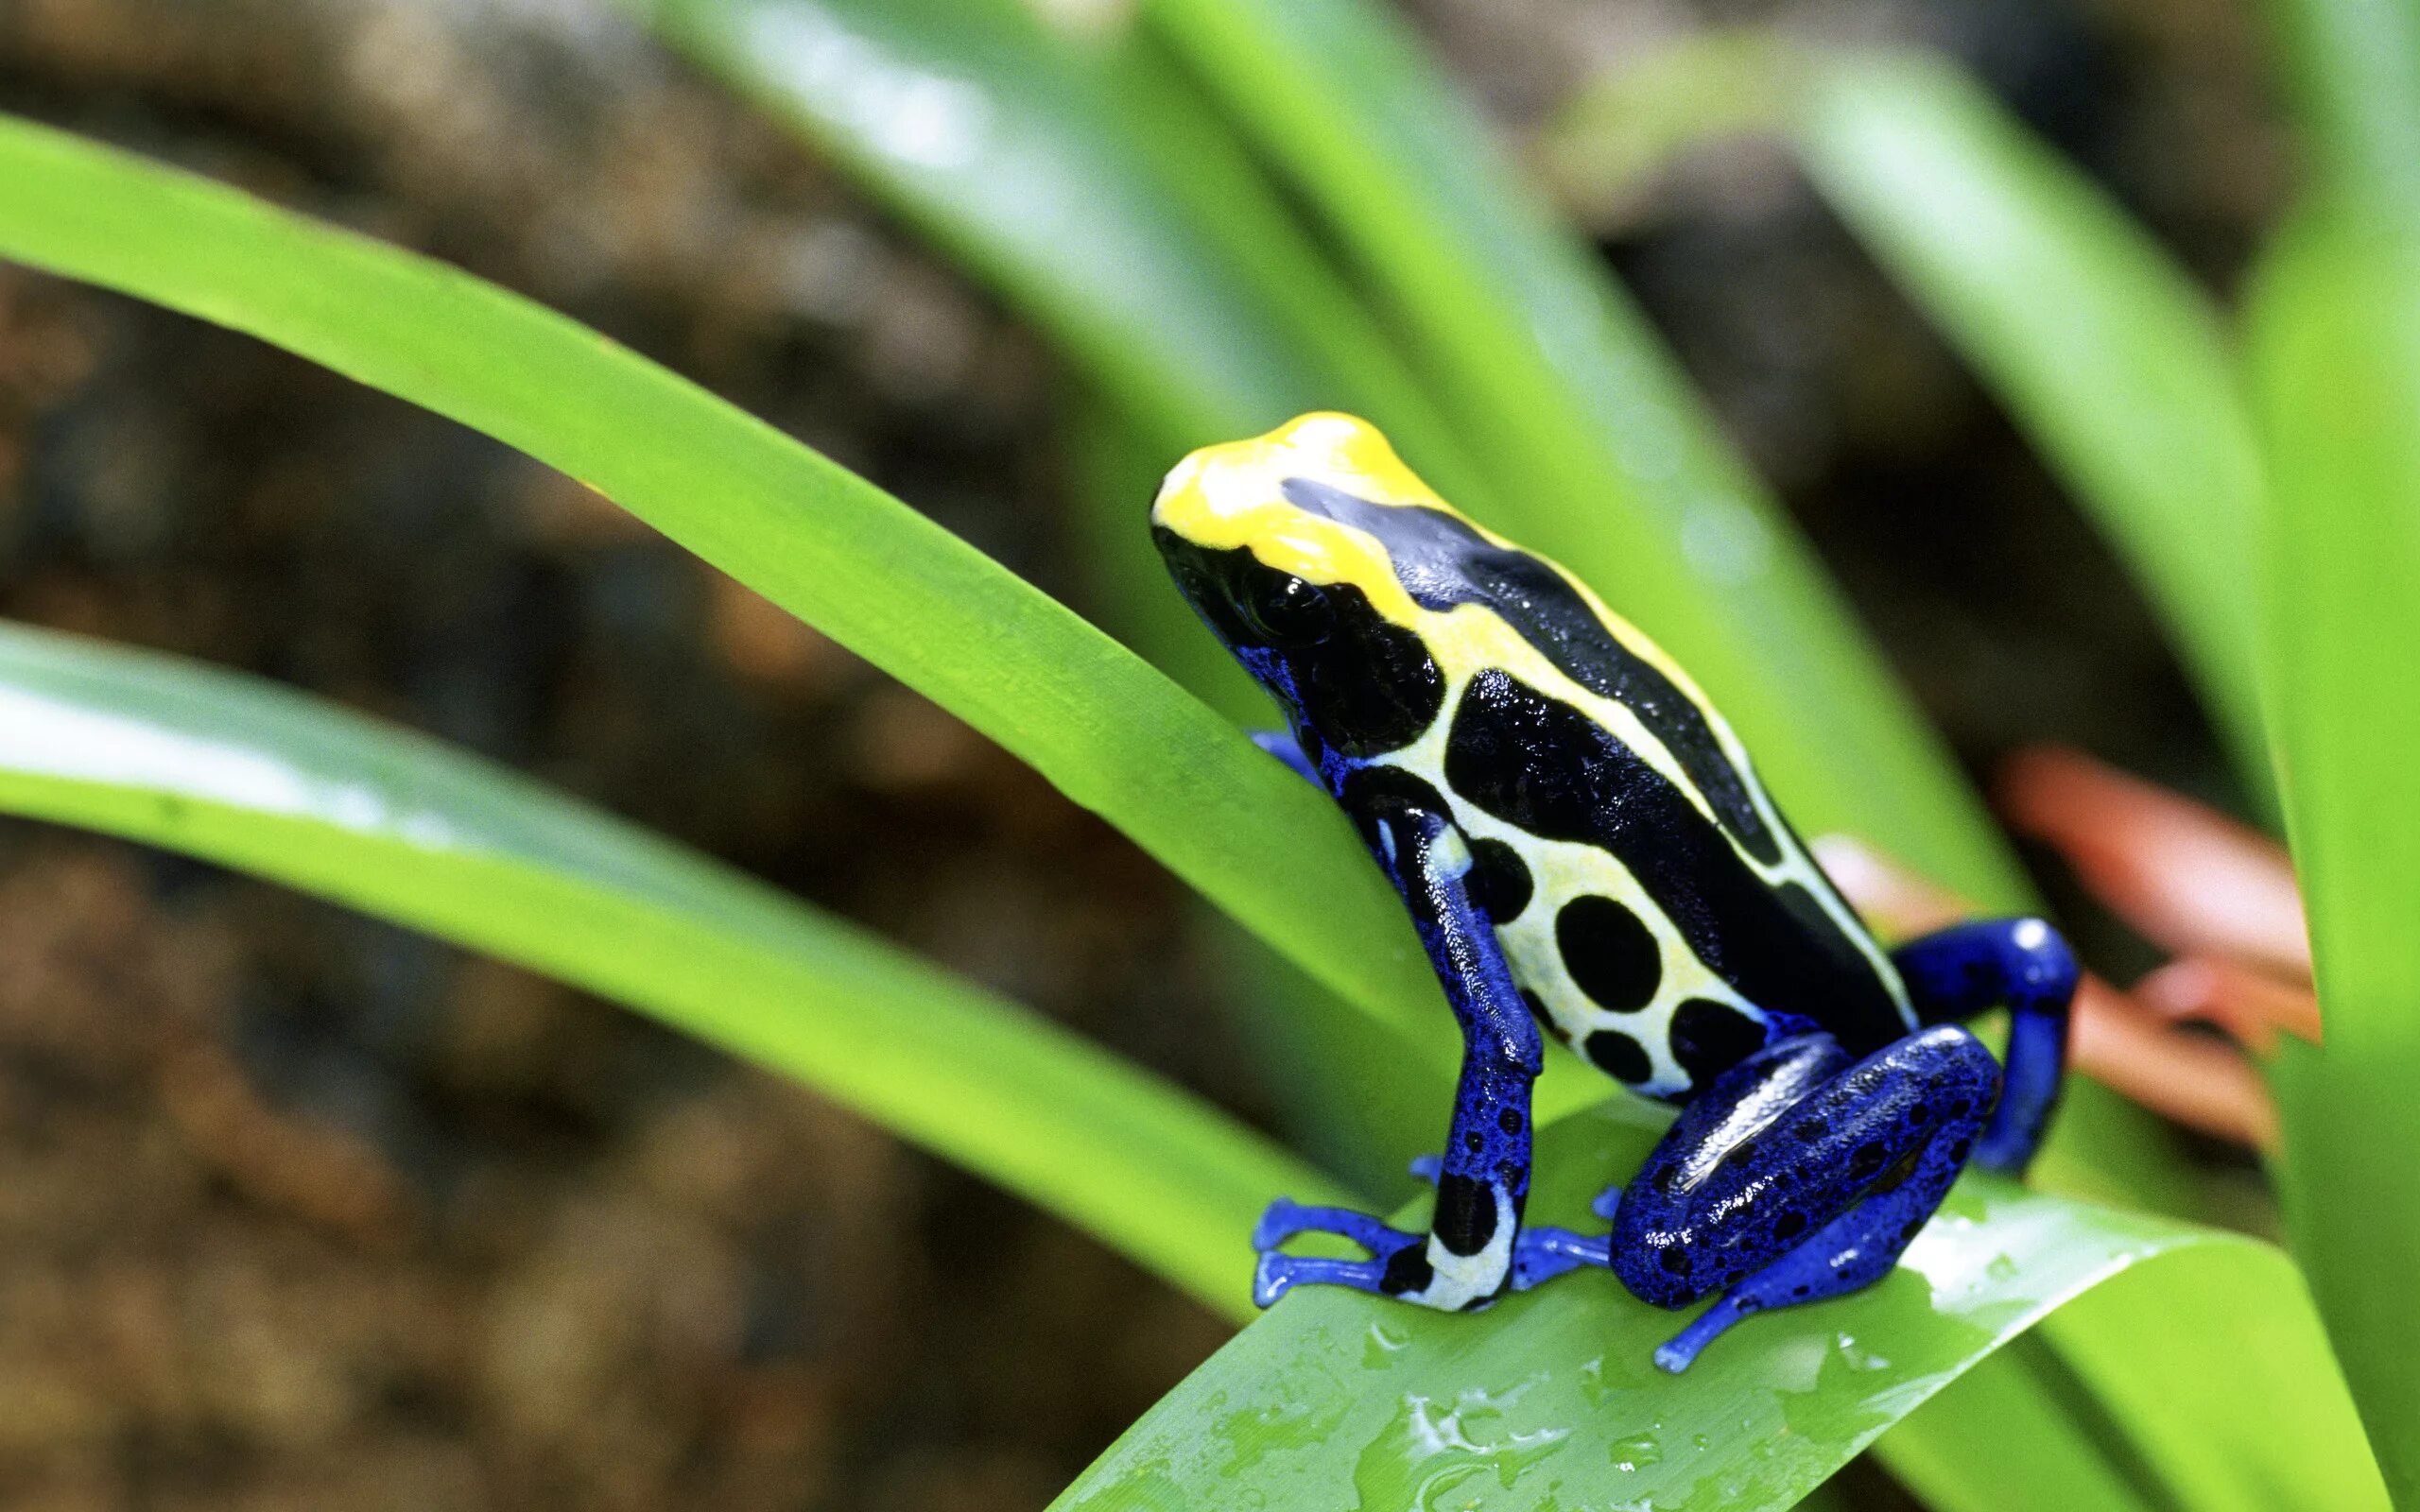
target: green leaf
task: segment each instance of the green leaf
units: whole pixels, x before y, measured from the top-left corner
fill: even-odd
[[[1143,1418],[1055,1504],[1065,1512],[1236,1506],[1517,1508],[1602,1506],[1745,1509],[1788,1506],[1998,1346],[2072,1297],[2139,1265],[2129,1305],[2155,1308],[2159,1278],[2184,1256],[2204,1254],[2269,1286],[2291,1284],[2284,1257],[2252,1241],[2118,1213],[1969,1177],[1884,1284],[1847,1298],[1758,1316],[1718,1342],[1682,1377],[1657,1372],[1649,1357],[1679,1319],[1635,1302],[1604,1274],[1571,1276],[1476,1316],[1437,1314],[1332,1288],[1305,1288],[1244,1332]],[[1654,1115],[1627,1101],[1581,1113],[1544,1132],[1532,1210],[1543,1221],[1586,1224],[1586,1200],[1606,1172],[1633,1170],[1660,1127]],[[2289,1490],[2276,1505],[2323,1505]]]
[[[1219,718],[1080,618],[866,482],[717,399],[579,324],[449,267],[265,206],[242,194],[23,121],[0,117],[0,255],[138,296],[246,332],[477,429],[585,482],[681,543],[964,718],[1113,824],[1354,1005],[1406,1030],[1441,1063],[1451,1058],[1450,1021],[1401,908],[1329,803]]]
[[[2254,783],[2266,779],[2256,683],[2254,540],[2260,499],[2256,444],[2216,312],[2189,276],[2098,187],[2014,120],[1981,88],[1950,65],[1916,56],[1876,56],[1807,68],[1797,138],[1813,180],[1852,229],[1979,373],[2150,591]]]
[[[804,134],[954,254],[1000,288],[1166,452],[1162,468],[1190,447],[1256,433],[1307,409],[1358,408],[1395,433],[1406,456],[1469,490],[1484,488],[1391,344],[1241,153],[1203,112],[1159,108],[1183,84],[1150,56],[1078,46],[1046,31],[1019,0],[623,0],[662,36]]]
[[[2270,451],[2274,504],[2267,529],[2269,684],[2291,845],[2304,893],[2325,1026],[2325,1046],[2290,1050],[2274,1078],[2285,1132],[2281,1174],[2289,1228],[2390,1485],[2406,1504],[2420,1503],[2420,1302],[2410,1263],[2420,1248],[2420,938],[2411,922],[2420,889],[2420,784],[2411,757],[2420,741],[2420,233],[2342,212],[2296,226],[2262,270],[2252,304],[2252,354]]]
[[[1583,84],[1563,105],[1536,144],[1559,200],[1598,225],[1616,215],[1677,161],[1712,141],[1779,133],[1789,112],[1800,51],[1771,28],[1742,26],[1686,33],[1633,54]]]
[[[1236,1316],[1249,1313],[1247,1232],[1272,1191],[1325,1188],[1322,1179],[1211,1107],[1018,1007],[711,861],[425,738],[258,682],[163,658],[0,624],[0,811],[102,831],[246,870],[510,960],[606,996],[811,1086],[906,1137],[1063,1216],[1196,1296]]]
[[[2408,218],[2420,216],[2420,8],[2408,0],[2266,0],[2290,94],[2301,119],[2306,174],[2325,195]]]

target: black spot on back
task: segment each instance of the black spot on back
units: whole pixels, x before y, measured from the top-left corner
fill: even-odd
[[[1729,1005],[1694,997],[1682,1004],[1672,1017],[1669,1039],[1675,1060],[1688,1073],[1695,1088],[1703,1089],[1733,1067],[1765,1046],[1765,1029]]]
[[[1635,1085],[1649,1081],[1653,1074],[1651,1060],[1638,1040],[1620,1030],[1603,1029],[1591,1033],[1584,1042],[1584,1052],[1590,1060],[1608,1074],[1627,1084]]]
[[[1585,894],[1565,903],[1556,916],[1557,947],[1573,980],[1591,1000],[1611,1012],[1634,1012],[1648,1005],[1654,998],[1662,974],[1660,953],[1651,930],[1631,910],[1612,899]]]
[[[1905,1034],[1894,997],[1864,951],[1819,908],[1804,914],[1750,868],[1694,804],[1651,765],[1575,708],[1546,696],[1498,669],[1472,678],[1453,715],[1444,762],[1447,782],[1464,800],[1542,837],[1598,845],[1633,874],[1677,928],[1692,952],[1747,1001],[1771,1013],[1795,1015],[1834,1033],[1846,1047],[1863,1054]]]
[[[1780,861],[1779,842],[1756,807],[1743,777],[1716,738],[1703,710],[1659,669],[1623,646],[1560,571],[1528,553],[1494,545],[1452,515],[1426,507],[1378,505],[1311,478],[1293,478],[1281,485],[1287,497],[1299,507],[1367,532],[1386,546],[1397,578],[1415,601],[1433,611],[1474,601],[1492,610],[1560,670],[1582,686],[1630,708],[1676,759],[1733,835],[1754,855],[1770,866]]]
[[[1157,525],[1152,534],[1183,594],[1249,671],[1293,713],[1296,735],[1315,763],[1322,747],[1360,760],[1409,745],[1429,727],[1443,710],[1444,679],[1419,636],[1379,615],[1361,590],[1349,584],[1319,585],[1323,610],[1315,619],[1317,639],[1306,639],[1279,627],[1305,620],[1293,601],[1302,580],[1263,564],[1249,549],[1209,550]]]
[[[1471,895],[1495,924],[1502,925],[1516,919],[1531,899],[1534,884],[1529,868],[1513,847],[1498,839],[1481,838],[1470,842],[1474,867],[1466,882]]]

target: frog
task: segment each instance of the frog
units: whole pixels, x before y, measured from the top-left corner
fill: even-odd
[[[1367,1212],[1274,1198],[1253,1231],[1254,1301],[1267,1308],[1299,1285],[1342,1286],[1444,1312],[1473,1312],[1576,1270],[1607,1269],[1640,1301],[1678,1312],[1713,1300],[1653,1354],[1676,1375],[1745,1317],[1853,1293],[1885,1278],[1968,1166],[2018,1177],[2042,1143],[2060,1097],[2078,964],[2060,934],[2039,918],[1968,920],[1885,949],[1834,885],[1768,793],[1737,733],[1686,671],[1574,575],[1465,517],[1422,481],[1370,422],[1322,411],[1258,437],[1194,451],[1167,474],[1150,511],[1151,538],[1184,600],[1285,715],[1257,744],[1335,801],[1405,906],[1461,1036],[1461,1060],[1442,1152],[1413,1164],[1436,1190],[1427,1231],[1408,1233]],[[1603,1233],[1525,1222],[1533,1159],[1532,1090],[1551,1037],[1629,1091],[1676,1109],[1641,1167],[1594,1203]],[[1341,1236],[1367,1258],[1288,1254],[1287,1242],[1310,1231]],[[2009,1015],[1999,1058],[1966,1025],[1993,1009]]]

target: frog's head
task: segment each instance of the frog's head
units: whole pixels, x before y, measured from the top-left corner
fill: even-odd
[[[1303,747],[1334,779],[1330,753],[1352,760],[1400,747],[1417,739],[1440,714],[1446,684],[1424,631],[1430,620],[1407,586],[1390,541],[1395,521],[1458,517],[1399,460],[1382,435],[1364,421],[1339,414],[1311,414],[1260,438],[1197,450],[1168,473],[1152,508],[1153,536],[1182,593],[1238,661],[1286,707]]]

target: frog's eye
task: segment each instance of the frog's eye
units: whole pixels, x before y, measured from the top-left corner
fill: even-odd
[[[1327,594],[1315,585],[1298,577],[1285,576],[1258,584],[1239,607],[1253,626],[1275,644],[1311,644],[1325,640],[1334,629],[1336,614]]]

